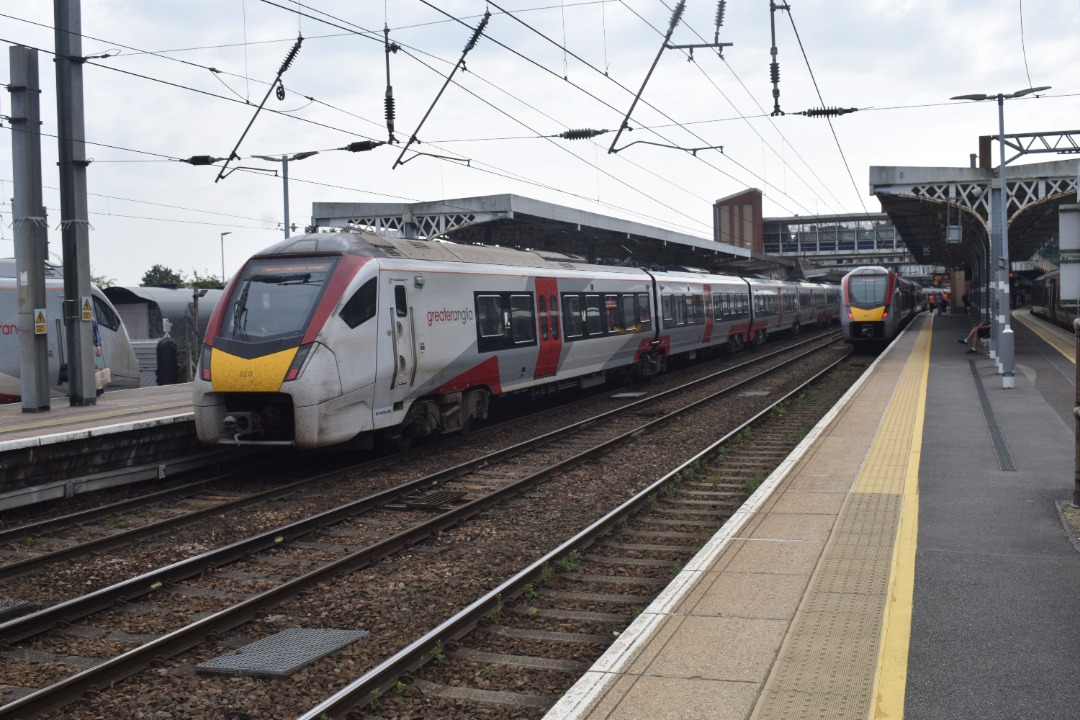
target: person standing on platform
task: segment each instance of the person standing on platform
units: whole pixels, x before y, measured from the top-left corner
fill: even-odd
[[[948,306],[948,302],[945,294],[943,293],[938,295],[937,300],[937,306],[938,314],[946,314]]]
[[[928,310],[931,316],[934,314],[935,306],[935,297],[932,293],[928,295],[927,301],[928,305]]]

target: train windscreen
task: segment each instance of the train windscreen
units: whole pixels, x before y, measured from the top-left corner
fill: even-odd
[[[853,275],[848,278],[848,292],[849,302],[852,307],[863,309],[870,309],[883,306],[885,302],[886,294],[888,287],[888,275]]]
[[[317,258],[272,258],[252,260],[246,267],[242,276],[234,286],[224,314],[220,336],[232,340],[250,343],[257,343],[297,336],[302,336],[331,276],[337,260]]]

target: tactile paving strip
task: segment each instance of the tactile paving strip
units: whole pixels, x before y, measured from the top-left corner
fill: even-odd
[[[914,433],[921,427],[916,418],[930,333],[921,333],[902,370],[891,405],[880,425],[853,490],[843,508],[759,702],[752,716],[755,720],[802,720],[807,718],[864,720],[870,713],[882,631],[889,591],[894,551],[905,501],[918,503],[917,494],[905,495],[912,445],[922,442]]]
[[[368,631],[357,631],[334,629],[300,629],[286,630],[250,644],[229,653],[199,664],[197,668],[199,672],[283,677],[344,647],[368,635]]]

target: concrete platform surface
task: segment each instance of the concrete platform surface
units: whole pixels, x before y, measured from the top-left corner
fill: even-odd
[[[21,448],[26,445],[65,442],[74,438],[118,433],[151,426],[192,420],[192,388],[190,383],[113,391],[107,391],[97,398],[97,405],[72,407],[63,399],[53,399],[51,410],[44,412],[24,413],[19,403],[0,405],[0,453]]]
[[[1080,610],[1080,561],[1054,503],[1071,500],[1073,488],[1075,366],[1065,352],[1069,337],[1058,335],[1057,350],[1044,339],[1055,332],[1016,314],[1016,386],[1005,390],[994,359],[956,343],[972,325],[966,315],[933,316],[923,313],[860,382],[658,598],[545,717],[617,720],[680,718],[1055,718],[1080,717],[1080,691],[1071,678],[1080,654],[1080,639],[1069,622]]]

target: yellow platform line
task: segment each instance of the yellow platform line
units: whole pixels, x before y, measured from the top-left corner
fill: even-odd
[[[1029,329],[1071,362],[1075,364],[1076,347],[1074,338],[1068,335],[1067,331],[1054,325],[1049,325],[1040,319],[1033,318],[1028,311],[1014,310],[1012,315],[1015,320]]]
[[[887,601],[879,648],[879,655],[874,683],[873,700],[869,717],[876,720],[896,720],[903,719],[911,626],[918,524],[919,498],[918,478],[928,382],[932,327],[928,324],[919,337],[903,372],[900,385],[909,389],[908,402],[901,407],[913,407],[914,413],[889,413],[906,416],[910,421],[909,432],[900,433],[907,450],[903,465],[903,478],[900,526],[894,544]]]

